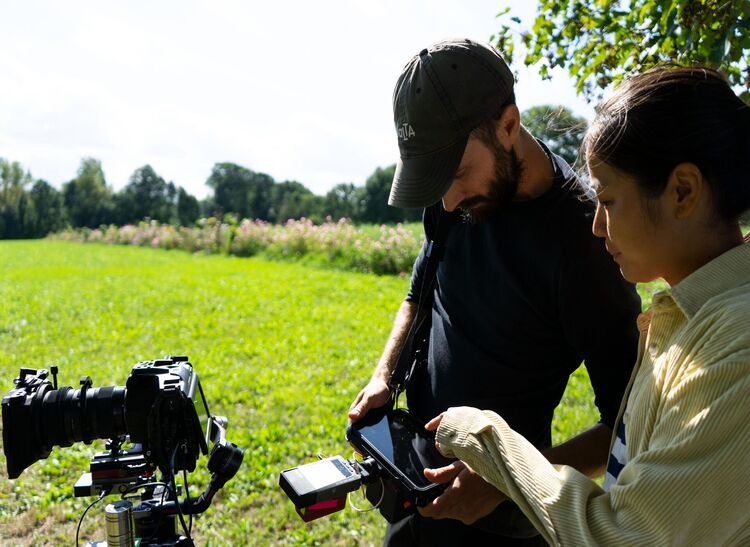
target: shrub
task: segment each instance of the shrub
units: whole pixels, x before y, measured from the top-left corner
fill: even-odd
[[[334,222],[329,216],[323,224],[317,225],[308,219],[290,220],[281,226],[258,220],[244,219],[238,223],[233,217],[221,221],[213,217],[200,220],[194,228],[180,227],[149,221],[119,227],[111,225],[95,229],[68,229],[53,235],[49,238],[87,243],[92,242],[111,244],[142,246],[165,249],[179,249],[193,253],[224,254],[246,257],[260,255],[270,259],[287,260],[309,260],[343,269],[382,274],[400,274],[410,271],[421,244],[415,230],[402,225],[373,227],[356,227],[347,218]]]

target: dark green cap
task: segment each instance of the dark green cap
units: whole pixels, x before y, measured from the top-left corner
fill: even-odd
[[[406,65],[396,85],[393,98],[394,118],[400,152],[388,202],[391,206],[413,208],[430,206],[440,200],[449,188],[460,163],[469,135],[480,123],[497,114],[513,94],[514,78],[507,64],[493,48],[465,39],[439,42],[423,50]]]

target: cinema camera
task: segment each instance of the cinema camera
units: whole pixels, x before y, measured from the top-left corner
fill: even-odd
[[[359,421],[347,427],[347,439],[364,458],[362,461],[335,456],[282,471],[279,480],[279,485],[294,504],[298,514],[307,522],[344,509],[348,494],[363,486],[367,500],[376,508],[387,521],[393,523],[414,512],[416,507],[425,505],[442,493],[447,485],[431,483],[424,475],[424,469],[442,467],[451,462],[436,450],[434,432],[426,432],[423,425],[403,409],[382,408],[371,411]]]
[[[91,377],[81,377],[79,389],[57,386],[57,367],[51,367],[52,383],[47,369],[22,368],[14,386],[2,399],[3,440],[9,478],[14,479],[35,462],[48,457],[54,445],[64,447],[79,441],[89,444],[95,439],[107,439],[106,452],[95,453],[90,463],[90,472],[83,474],[73,488],[76,497],[99,495],[97,502],[110,493],[127,498],[106,507],[108,544],[131,545],[140,537],[140,545],[191,545],[192,515],[206,511],[215,495],[238,471],[243,459],[243,450],[226,440],[227,418],[210,414],[198,376],[186,356],[168,356],[163,359],[140,362],[133,367],[125,386],[92,387]],[[194,472],[199,454],[208,454],[208,443],[212,443],[207,466],[212,475],[207,488],[199,497],[191,498],[188,491],[187,472]],[[183,471],[186,499],[180,500],[174,474]],[[184,534],[177,533],[176,516],[180,521]],[[184,515],[190,515],[190,529],[185,522]],[[154,475],[157,469],[162,473],[158,481]]]

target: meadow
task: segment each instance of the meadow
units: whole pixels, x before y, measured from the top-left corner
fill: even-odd
[[[392,318],[407,289],[408,276],[382,276],[325,269],[308,265],[220,255],[193,254],[172,250],[56,241],[0,242],[0,392],[9,390],[21,367],[44,368],[58,364],[60,385],[77,386],[80,376],[91,375],[95,386],[123,385],[134,363],[171,354],[188,354],[201,379],[212,412],[229,417],[228,438],[246,450],[243,466],[194,525],[193,536],[199,545],[379,545],[384,523],[375,512],[359,514],[350,509],[309,524],[303,523],[277,485],[279,470],[317,459],[318,455],[352,454],[344,438],[347,408],[357,392],[367,381],[389,331]],[[49,458],[36,463],[13,482],[7,479],[4,455],[0,455],[0,543],[12,545],[72,544],[79,517],[91,499],[72,497],[73,486],[94,452],[104,449],[102,441],[54,449]],[[576,371],[555,417],[554,440],[559,442],[597,419],[585,370]],[[104,537],[101,504],[88,513],[81,527],[82,541]],[[193,495],[205,487],[207,476],[204,457],[190,480]],[[646,302],[654,286],[643,287]]]

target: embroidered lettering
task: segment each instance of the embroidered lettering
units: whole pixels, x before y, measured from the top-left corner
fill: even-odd
[[[397,129],[398,136],[400,140],[407,141],[412,137],[414,137],[416,134],[414,130],[411,125],[404,121]]]

